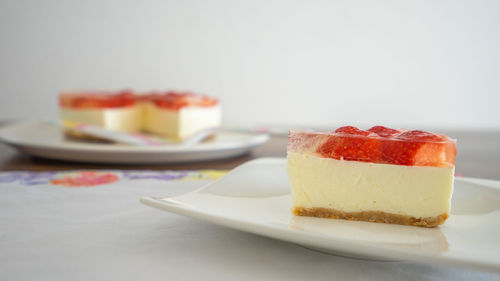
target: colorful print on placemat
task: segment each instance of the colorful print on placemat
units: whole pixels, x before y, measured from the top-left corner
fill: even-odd
[[[41,185],[48,184],[66,187],[89,187],[107,184],[125,180],[143,180],[148,179],[161,181],[184,180],[215,180],[225,175],[229,171],[225,170],[205,170],[183,171],[174,171],[170,170],[166,171],[137,170],[129,171],[99,171],[88,170],[84,171],[64,171],[36,172],[26,171],[0,172],[0,184],[18,183],[22,185]]]
[[[56,172],[32,172],[16,171],[14,172],[4,172],[0,173],[0,183],[12,183],[17,182],[23,185],[35,185],[48,184],[53,177],[58,173]]]
[[[151,171],[147,170],[149,171],[123,171],[123,177],[130,180],[140,180],[149,179],[162,181],[179,180],[185,177],[189,172],[187,171]]]
[[[216,180],[228,173],[228,171],[214,170],[199,170],[201,171],[192,172],[187,174],[183,179],[184,180]]]
[[[67,187],[86,187],[95,186],[99,185],[112,183],[118,181],[119,177],[117,174],[108,172],[84,171],[80,171],[78,172],[68,173],[56,178],[51,180],[51,184],[56,185],[61,185]]]
[[[167,181],[174,180],[216,180],[224,175],[229,171],[225,170],[199,170],[195,171],[124,171],[123,174],[124,178],[131,179],[131,180],[138,179],[150,179]]]

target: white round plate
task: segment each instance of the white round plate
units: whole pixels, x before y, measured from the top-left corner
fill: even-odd
[[[146,147],[114,144],[88,143],[69,140],[65,138],[62,128],[55,124],[37,121],[27,121],[13,124],[0,129],[0,140],[30,155],[47,158],[61,160],[100,163],[119,163],[123,164],[144,163],[174,163],[200,161],[220,159],[232,157],[249,152],[252,148],[265,143],[270,137],[265,134],[258,134],[222,131],[218,132],[214,140],[186,147],[172,145],[156,146],[150,146]]]
[[[500,272],[500,181],[465,178],[456,178],[450,218],[440,227],[428,228],[365,222],[293,216],[291,212],[292,201],[289,183],[285,169],[287,159],[265,158],[248,162],[236,168],[220,179],[205,186],[198,190],[179,196],[168,198],[145,197],[140,200],[145,204],[160,209],[236,229],[298,244],[325,252],[345,256],[375,260],[406,260],[437,265],[449,265]]]

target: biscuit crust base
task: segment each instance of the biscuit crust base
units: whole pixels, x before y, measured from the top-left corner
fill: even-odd
[[[326,218],[339,219],[374,222],[393,224],[408,225],[424,227],[434,227],[444,223],[444,222],[449,216],[448,212],[435,217],[418,218],[406,215],[393,214],[380,211],[378,211],[345,212],[333,209],[317,207],[312,208],[294,207],[292,210],[293,214],[299,216],[306,216]]]
[[[64,132],[65,137],[72,140],[87,141],[93,142],[108,143],[112,143],[114,142],[104,139],[94,136],[73,130],[65,129]]]

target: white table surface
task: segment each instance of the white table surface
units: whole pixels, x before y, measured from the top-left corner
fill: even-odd
[[[34,174],[16,176],[25,180],[12,180],[9,173],[0,173],[0,280],[226,280],[500,280],[500,275],[489,273],[405,262],[382,262],[358,260],[324,254],[291,244],[217,226],[150,208],[139,203],[139,198],[146,195],[165,197],[177,195],[191,191],[205,184],[208,180],[191,180],[123,179],[117,182],[90,187],[62,187],[41,181],[25,181]],[[51,179],[53,173],[44,176]]]

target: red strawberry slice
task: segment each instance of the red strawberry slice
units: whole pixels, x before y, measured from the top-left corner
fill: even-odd
[[[423,131],[415,130],[401,133],[392,139],[382,141],[382,150],[381,161],[384,163],[399,165],[420,166],[453,167],[456,153],[456,144],[445,136]]]
[[[338,128],[333,135],[329,136],[323,144],[319,146],[317,151],[324,157],[354,161],[371,162],[377,162],[380,157],[380,139],[367,137],[372,133],[350,126]]]
[[[134,105],[138,98],[129,90],[126,90],[115,93],[93,92],[69,93],[64,93],[60,95],[59,99],[61,107],[69,107],[81,109],[90,109],[111,108],[115,108],[129,106]]]
[[[383,126],[375,126],[371,128],[366,131],[372,132],[380,136],[381,137],[391,137],[401,132],[400,130],[388,128]]]
[[[396,139],[411,141],[418,142],[437,142],[446,140],[446,136],[436,134],[429,132],[418,130],[413,130],[411,131],[407,131],[403,133],[396,137]]]
[[[344,126],[335,130],[335,133],[339,133],[353,135],[363,136],[367,136],[371,133],[370,132],[358,129],[357,127],[351,126]]]
[[[83,95],[74,98],[71,103],[72,107],[80,109],[98,108],[102,108],[100,101],[96,98],[91,96],[83,96]]]
[[[199,95],[188,92],[179,92],[169,91],[164,94],[159,94],[151,95],[150,100],[160,107],[174,110],[178,110],[181,108],[189,106],[206,107],[210,107],[215,105],[219,102],[217,99],[202,95]]]

